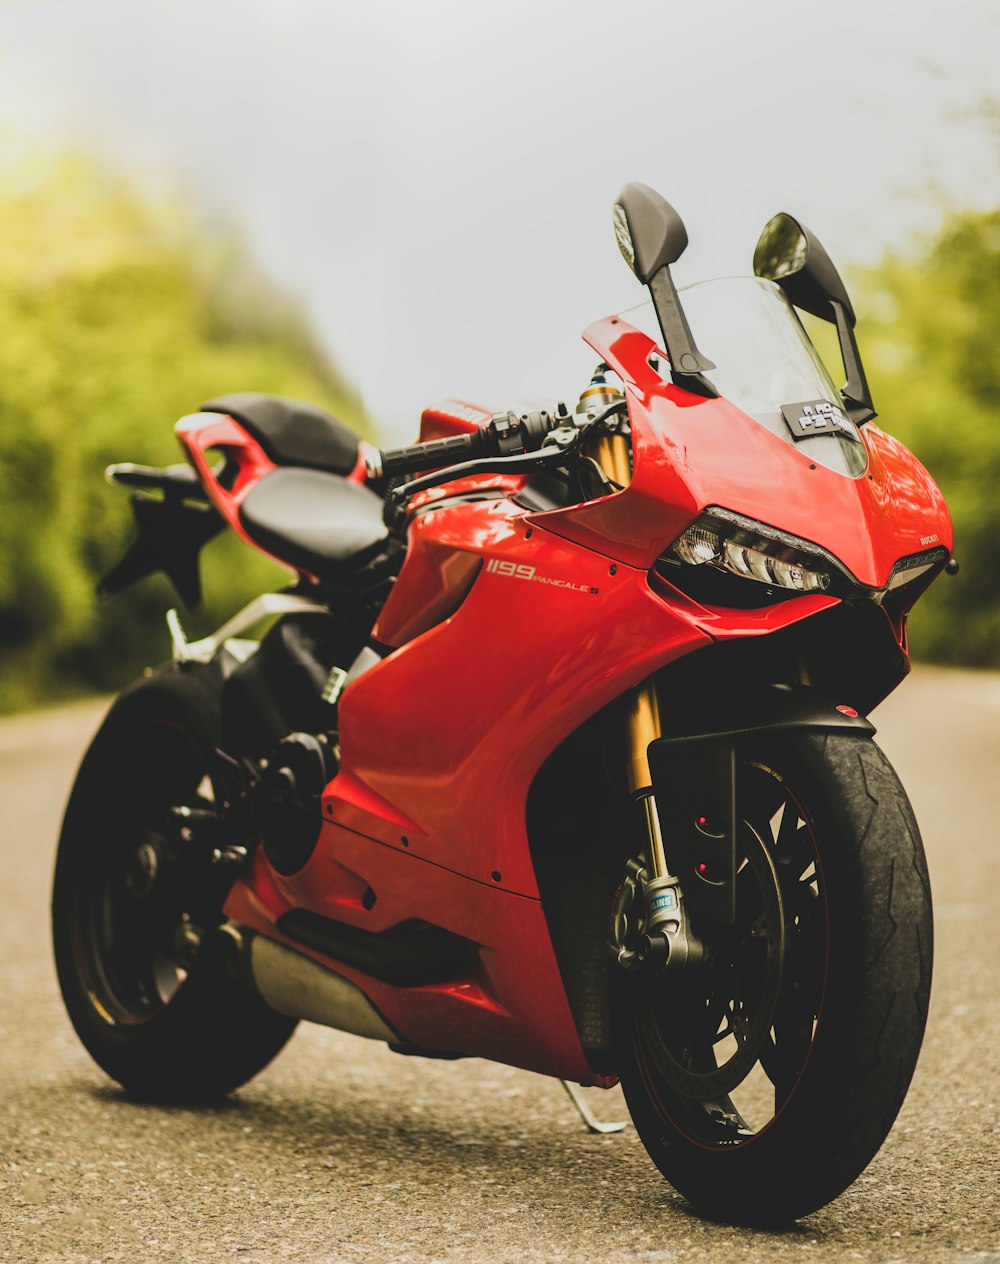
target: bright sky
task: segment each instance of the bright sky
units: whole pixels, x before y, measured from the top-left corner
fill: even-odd
[[[362,393],[386,443],[411,440],[422,405],[453,392],[498,408],[532,393],[573,399],[594,359],[578,337],[589,321],[642,299],[613,242],[610,207],[623,182],[643,179],[672,200],[687,224],[691,247],[674,270],[679,285],[714,275],[748,272],[757,232],[776,209],[788,210],[811,226],[840,264],[862,263],[934,226],[945,206],[1000,202],[996,138],[974,112],[999,81],[1000,11],[994,0],[871,0],[863,4],[817,0],[573,0],[141,0],[0,0],[0,126],[108,153],[152,184],[181,185],[205,214],[237,222],[264,271],[303,300],[323,341]],[[220,390],[253,389],[254,383],[220,383]]]

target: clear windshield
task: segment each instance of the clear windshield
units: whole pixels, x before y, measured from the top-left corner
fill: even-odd
[[[788,299],[775,283],[759,278],[722,278],[684,287],[679,293],[697,348],[718,366],[704,374],[724,397],[781,438],[800,447],[815,462],[854,478],[865,472],[868,457],[855,425],[842,415],[843,402]],[[620,313],[627,322],[646,333],[662,347],[662,337],[651,301]],[[830,404],[840,415],[834,426],[821,406]]]

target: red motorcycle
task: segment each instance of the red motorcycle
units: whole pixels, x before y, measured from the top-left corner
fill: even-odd
[[[158,470],[125,464],[108,472],[133,491],[138,540],[101,586],[105,595],[163,568],[189,604],[199,600],[198,549],[225,526],[295,573],[288,589],[260,597],[211,636],[190,642],[172,610],[173,661],[136,682],[116,700],[83,761],[62,828],[53,898],[55,952],[64,1000],[82,1043],[110,1076],[139,1097],[195,1101],[225,1095],[264,1068],[303,1018],[383,1041],[402,1055],[489,1058],[586,1086],[622,1085],[638,1133],[661,1173],[704,1213],[733,1222],[776,1224],[815,1210],[844,1190],[873,1158],[895,1118],[914,1069],[928,1008],[932,942],[930,894],[921,842],[909,803],[865,716],[908,672],[906,614],[937,574],[952,567],[950,515],[932,478],[902,445],[876,426],[844,284],[816,237],[786,214],[770,220],[756,248],[753,276],[675,289],[669,269],[688,243],[679,215],[647,186],[628,184],[614,209],[618,244],[652,303],[595,322],[583,335],[601,361],[575,408],[495,413],[453,401],[424,411],[415,446],[378,452],[329,415],[300,402],[251,393],[215,399],[176,426],[189,463]],[[847,381],[838,391],[802,327],[796,307],[836,325]]]

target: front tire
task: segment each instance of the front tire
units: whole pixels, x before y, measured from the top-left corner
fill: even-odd
[[[920,837],[907,797],[887,760],[867,736],[799,733],[763,738],[738,753],[737,810],[739,837],[736,927],[694,926],[713,953],[706,971],[689,977],[621,976],[617,1005],[622,1085],[640,1138],[663,1175],[702,1212],[721,1221],[749,1224],[782,1224],[819,1208],[841,1193],[870,1162],[892,1127],[912,1076],[925,1027],[930,988],[932,943],[930,888]]]
[[[124,692],[112,707],[83,760],[67,809],[57,855],[52,906],[54,952],[59,982],[68,1014],[84,1046],[104,1071],[135,1096],[151,1100],[201,1102],[224,1096],[261,1070],[287,1042],[296,1025],[239,984],[226,972],[219,927],[224,892],[204,847],[179,832],[176,809],[191,809],[213,828],[221,682],[215,666],[189,668],[164,667]]]

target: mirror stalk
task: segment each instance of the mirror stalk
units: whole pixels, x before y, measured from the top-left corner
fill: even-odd
[[[713,369],[717,366],[697,349],[668,267],[663,265],[647,282],[664,341],[664,347],[675,385],[710,398],[718,397],[718,390],[702,375],[703,371]]]
[[[846,382],[840,392],[851,420],[859,426],[877,416],[873,404],[860,356],[852,321],[848,312],[839,300],[831,300],[846,377]]]

